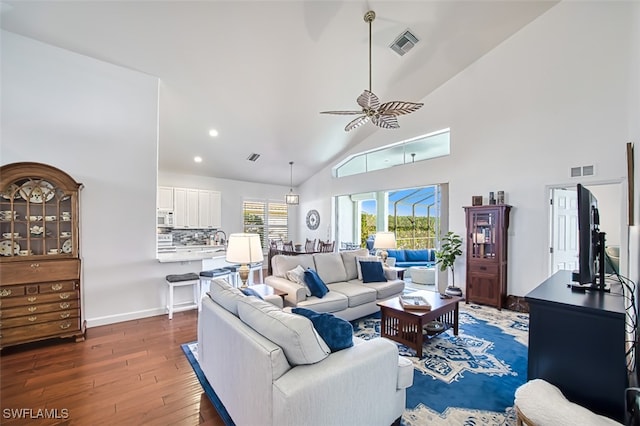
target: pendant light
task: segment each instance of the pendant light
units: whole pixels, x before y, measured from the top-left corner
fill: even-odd
[[[292,181],[292,171],[294,162],[290,160],[289,165],[290,163],[290,191],[285,197],[285,201],[287,205],[298,205],[299,203],[299,195],[295,194],[294,194],[292,186],[293,186]]]

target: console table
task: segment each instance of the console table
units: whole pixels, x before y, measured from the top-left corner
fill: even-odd
[[[566,286],[571,282],[571,271],[558,271],[525,296],[530,308],[528,360],[528,380],[541,378],[557,386],[568,399],[593,411],[624,423],[624,395],[627,384],[627,375],[625,359],[625,317],[624,302],[619,285],[612,286],[612,293],[594,292],[575,292]]]

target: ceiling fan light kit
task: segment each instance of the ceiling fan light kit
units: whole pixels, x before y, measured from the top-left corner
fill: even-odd
[[[345,126],[347,132],[360,126],[370,121],[375,125],[379,127],[388,129],[399,128],[397,116],[408,114],[417,110],[424,104],[404,101],[396,101],[386,102],[381,104],[378,97],[373,93],[371,88],[372,74],[372,63],[371,59],[372,41],[372,23],[376,16],[374,11],[369,11],[364,14],[364,19],[369,25],[369,89],[364,91],[357,99],[357,103],[362,109],[358,111],[324,111],[320,114],[355,115],[360,115]]]

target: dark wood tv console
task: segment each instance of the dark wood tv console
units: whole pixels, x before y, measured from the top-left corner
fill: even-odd
[[[558,271],[525,296],[530,309],[528,360],[528,380],[541,378],[557,386],[569,400],[603,415],[624,423],[624,396],[627,385],[627,375],[625,359],[625,317],[624,302],[619,285],[613,285],[611,293],[586,291],[576,292],[567,287],[571,280],[571,271]]]

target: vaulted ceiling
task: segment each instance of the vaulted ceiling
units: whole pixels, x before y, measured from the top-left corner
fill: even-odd
[[[334,1],[119,1],[1,1],[0,25],[3,29],[94,58],[158,77],[160,81],[159,168],[163,171],[289,185],[289,161],[294,161],[294,186],[302,182],[321,169],[340,160],[345,151],[376,131],[391,133],[368,124],[347,133],[343,128],[354,116],[320,115],[319,111],[356,109],[356,98],[368,85],[368,26],[362,18],[367,10],[374,10],[372,61],[372,90],[383,100],[405,100],[419,102],[428,94],[557,3],[553,1],[500,0],[496,1],[421,0],[401,1],[352,0]],[[409,28],[420,41],[402,57],[388,48],[396,37]],[[251,153],[261,154],[257,162],[246,160]],[[208,133],[214,127],[220,134],[213,139]],[[194,156],[202,157],[202,163],[194,163]],[[399,124],[406,120],[412,116],[400,116]]]

